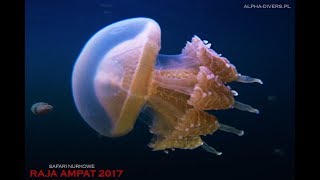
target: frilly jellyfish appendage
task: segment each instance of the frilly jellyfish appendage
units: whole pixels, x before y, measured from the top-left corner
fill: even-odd
[[[160,50],[161,31],[159,25],[153,20],[146,18],[134,18],[112,24],[101,30],[90,39],[78,58],[73,71],[72,84],[73,94],[76,106],[83,119],[97,132],[108,137],[115,137],[125,135],[131,131],[140,112],[146,109],[150,109],[154,117],[149,131],[155,135],[149,145],[154,150],[167,150],[176,148],[183,149],[193,149],[200,146],[207,151],[218,155],[222,154],[201,140],[201,136],[213,134],[217,130],[233,133],[242,137],[244,132],[233,127],[219,123],[215,116],[206,112],[206,110],[220,110],[234,108],[255,113],[260,112],[248,105],[238,102],[233,98],[239,94],[225,84],[234,81],[249,83],[257,82],[262,84],[261,80],[239,74],[234,66],[225,58],[215,52],[207,41],[202,41],[199,37],[195,36],[188,42],[179,55],[169,55],[157,54]]]

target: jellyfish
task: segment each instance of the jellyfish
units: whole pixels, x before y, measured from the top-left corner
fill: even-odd
[[[143,17],[128,19],[116,22],[103,28],[91,37],[82,50],[74,66],[72,77],[72,90],[74,102],[79,113],[89,126],[101,135],[109,137],[117,137],[126,135],[132,130],[140,113],[146,111],[152,113],[152,122],[149,127],[153,137],[148,145],[153,151],[176,149],[194,149],[200,147],[209,152],[218,155],[222,154],[203,141],[202,136],[210,135],[219,130],[242,136],[245,132],[235,128],[219,122],[217,118],[206,110],[223,110],[233,108],[254,113],[260,112],[249,105],[236,101],[233,97],[239,94],[226,84],[234,81],[245,83],[263,83],[260,79],[252,78],[238,73],[235,66],[226,58],[216,53],[211,47],[207,40],[201,40],[198,36],[194,36],[186,45],[179,54],[169,55],[159,54],[161,46],[161,30],[157,22],[152,19]]]
[[[33,104],[31,108],[32,113],[36,115],[44,115],[48,114],[48,113],[53,111],[53,106],[52,106],[47,103],[43,102],[39,102],[34,104]]]

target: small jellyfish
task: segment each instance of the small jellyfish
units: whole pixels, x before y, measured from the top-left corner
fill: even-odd
[[[148,18],[133,18],[114,23],[98,31],[86,44],[75,63],[72,75],[72,89],[73,97],[77,110],[85,121],[97,132],[108,137],[117,137],[126,135],[134,128],[135,122],[141,112],[150,114],[152,122],[149,131],[154,135],[149,145],[154,151],[166,151],[172,149],[193,149],[201,147],[208,152],[220,155],[221,153],[203,141],[201,136],[210,135],[219,130],[242,136],[245,132],[219,122],[215,116],[206,112],[206,110],[220,110],[233,108],[258,114],[258,110],[246,104],[237,101],[233,98],[239,94],[225,84],[234,81],[245,83],[257,83],[262,84],[262,80],[239,74],[228,59],[217,53],[211,48],[211,44],[207,40],[203,41],[196,35],[188,42],[180,54],[172,55],[159,54],[161,46],[161,31],[157,22]]]
[[[47,103],[42,102],[38,102],[38,103],[33,104],[31,108],[32,113],[36,115],[43,115],[48,114],[48,113],[53,111],[53,106],[52,106]]]

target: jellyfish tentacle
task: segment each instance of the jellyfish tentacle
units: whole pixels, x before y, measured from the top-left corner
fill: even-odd
[[[247,111],[253,113],[259,114],[259,110],[254,108],[249,105],[242,103],[238,101],[235,101],[233,106],[235,106],[233,107],[242,111]]]
[[[246,83],[256,83],[263,84],[262,80],[257,78],[253,78],[249,76],[238,74],[237,80],[236,80],[237,82]]]
[[[232,95],[234,96],[238,96],[238,92],[234,90],[231,90]]]
[[[201,146],[203,149],[210,153],[212,153],[218,155],[222,155],[222,152],[217,151],[216,149],[208,145],[207,143],[203,142],[203,144]]]
[[[240,130],[234,127],[220,123],[219,122],[220,127],[219,125],[219,130],[235,134],[239,136],[243,136],[244,135],[244,131],[242,130]]]

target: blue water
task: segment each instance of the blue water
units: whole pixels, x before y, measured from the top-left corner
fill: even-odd
[[[25,115],[25,145],[26,169],[48,169],[48,164],[61,163],[94,163],[98,169],[125,169],[124,179],[148,179],[152,178],[167,179],[175,178],[184,179],[200,178],[198,179],[239,180],[280,180],[294,179],[294,108],[295,103],[294,94],[294,51],[294,1],[281,1],[290,5],[292,9],[246,9],[242,7],[250,1],[176,0],[161,0],[157,1],[139,0],[132,1],[100,0],[70,0],[66,1],[52,0],[26,0],[25,33],[26,41],[25,48]],[[237,68],[240,73],[263,79],[264,85],[233,83],[229,85],[239,93],[237,100],[252,105],[260,110],[260,115],[234,110],[213,112],[222,123],[234,126],[245,131],[245,136],[239,137],[229,133],[217,132],[203,139],[222,153],[221,157],[211,154],[200,148],[193,150],[177,150],[166,154],[162,152],[154,152],[147,146],[152,136],[148,131],[147,125],[142,121],[137,123],[133,131],[126,136],[112,139],[99,137],[80,116],[73,102],[71,88],[71,76],[74,63],[86,42],[97,31],[111,23],[133,17],[148,17],[157,21],[162,29],[162,45],[161,54],[178,54],[194,34],[213,43],[211,48],[229,59]],[[33,115],[30,109],[33,104],[40,101],[47,102],[54,107],[54,112],[42,117]]]

